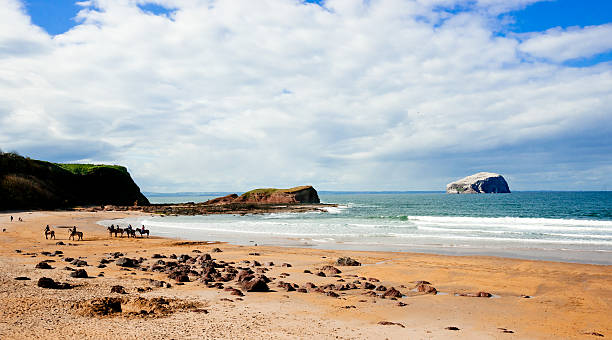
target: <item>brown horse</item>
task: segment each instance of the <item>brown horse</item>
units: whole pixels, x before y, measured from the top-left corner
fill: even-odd
[[[53,230],[45,230],[45,238],[47,239],[51,238],[49,239],[55,239],[55,231]]]
[[[124,229],[118,227],[110,226],[112,227],[107,227],[108,231],[109,229],[109,236],[111,236],[114,234],[115,237],[117,237],[117,234],[121,234],[121,237],[123,237],[124,231]]]
[[[76,231],[72,230],[70,230],[70,233],[69,240],[71,237],[74,242],[76,236],[77,238],[78,236],[78,240],[83,240],[83,232]]]

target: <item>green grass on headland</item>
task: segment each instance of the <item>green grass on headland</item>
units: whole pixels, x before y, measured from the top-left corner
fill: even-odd
[[[114,165],[89,164],[74,164],[54,163],[64,169],[74,174],[81,175],[85,175],[91,173],[97,169],[104,168],[108,168],[120,171],[127,174],[128,172],[126,168],[122,166]]]
[[[255,189],[244,193],[240,196],[246,197],[250,197],[251,195],[258,194],[262,194],[268,196],[269,196],[277,192],[293,193],[302,190],[310,188],[312,186],[300,186],[288,189],[266,188]]]

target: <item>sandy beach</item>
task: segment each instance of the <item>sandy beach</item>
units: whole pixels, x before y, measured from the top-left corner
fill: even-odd
[[[111,237],[96,221],[135,216],[142,212],[113,212],[39,211],[0,213],[0,271],[0,339],[7,339],[193,339],[229,338],[234,339],[338,338],[345,339],[592,339],[612,337],[612,270],[611,266],[523,260],[481,256],[449,256],[407,253],[345,251],[277,247],[239,246],[215,242],[193,242],[158,237],[142,238]],[[171,256],[196,259],[210,253],[214,262],[225,266],[246,267],[271,279],[269,292],[248,292],[235,280],[223,282],[223,289],[210,288],[195,275],[189,275],[189,282],[179,284],[166,273],[152,269],[160,258],[152,258],[158,253],[163,261],[172,261]],[[41,276],[72,285],[71,289],[50,289],[37,286]],[[121,311],[100,313],[100,301],[121,301]],[[84,232],[84,241],[68,240],[68,225]],[[335,259],[347,256],[361,262],[362,266],[338,266]],[[120,258],[143,259],[135,268],[118,266]],[[317,272],[329,264],[342,272],[335,275],[317,276]],[[427,281],[438,293],[418,292],[418,281]],[[48,223],[56,233],[56,240],[46,240],[43,231]],[[400,298],[381,297],[392,286],[402,294]],[[77,269],[85,269],[88,278],[77,278],[69,275]],[[279,281],[295,284],[301,291],[279,287]],[[111,292],[112,286],[122,285],[125,294]],[[354,288],[332,289],[330,285],[348,285],[352,283]],[[240,289],[244,296],[232,295],[228,287]],[[52,269],[34,268],[44,260]],[[491,297],[460,296],[476,295],[480,292],[490,293]],[[79,259],[87,264],[64,260],[68,258]],[[364,288],[366,281],[377,288]],[[252,266],[255,260],[262,266]]]

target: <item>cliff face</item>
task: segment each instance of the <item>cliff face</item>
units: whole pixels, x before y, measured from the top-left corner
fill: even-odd
[[[116,205],[149,205],[148,199],[141,193],[139,188],[133,181],[126,168],[118,166],[59,164],[25,158],[14,154],[0,154],[0,210],[21,209],[44,209],[63,208],[84,205],[103,205],[107,204]]]
[[[509,187],[505,179],[500,175],[495,173],[481,172],[464,178],[454,182],[447,184],[446,191],[448,193],[510,193]]]
[[[311,186],[301,186],[289,189],[277,189],[273,188],[259,189],[252,190],[243,194],[240,196],[230,195],[211,200],[206,203],[213,204],[249,203],[270,204],[286,204],[309,203],[320,203],[317,191]]]

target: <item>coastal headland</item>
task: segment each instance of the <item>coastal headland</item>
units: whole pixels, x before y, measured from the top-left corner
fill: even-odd
[[[141,211],[25,211],[0,214],[0,303],[0,339],[168,339],[248,338],[253,339],[322,338],[362,339],[368,338],[409,339],[597,339],[612,336],[612,270],[610,266],[523,260],[481,256],[446,256],[426,254],[328,250],[283,247],[239,246],[207,240],[198,242],[156,237],[154,231],[150,238],[111,237],[96,221],[146,215]],[[82,241],[68,240],[68,226],[75,226],[85,234]],[[56,240],[45,239],[43,230],[48,223],[55,232]],[[346,257],[359,262],[360,266],[346,266],[347,262]]]

